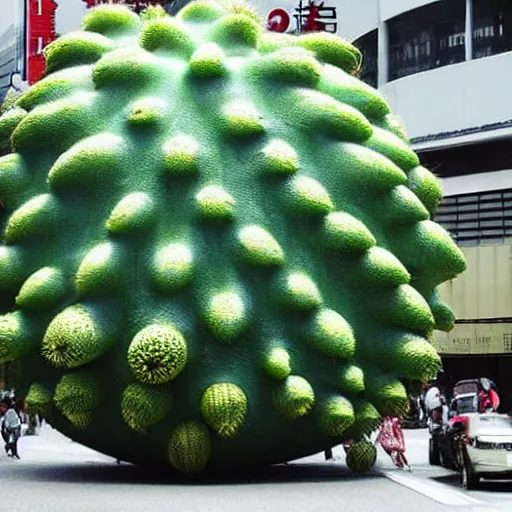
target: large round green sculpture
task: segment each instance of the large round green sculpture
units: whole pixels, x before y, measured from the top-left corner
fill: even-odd
[[[82,31],[63,36],[46,48],[47,76],[28,91],[0,120],[1,143],[10,143],[11,153],[0,159],[1,230],[0,267],[0,362],[21,360],[19,392],[26,390],[29,409],[41,411],[64,434],[99,451],[136,463],[165,465],[185,473],[277,463],[310,454],[350,439],[359,441],[378,424],[380,415],[403,413],[408,401],[403,381],[421,381],[437,373],[439,358],[429,341],[434,329],[450,330],[454,317],[438,297],[435,286],[465,270],[464,258],[445,230],[431,220],[442,195],[437,179],[421,165],[383,97],[355,77],[362,61],[359,51],[342,40],[324,32],[296,37],[268,33],[249,7],[200,1],[187,5],[176,18],[160,17],[157,9],[141,18],[123,7],[107,6],[93,10],[85,18]]]

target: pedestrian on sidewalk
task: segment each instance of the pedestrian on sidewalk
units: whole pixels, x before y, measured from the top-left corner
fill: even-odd
[[[397,468],[410,470],[405,454],[405,442],[400,422],[400,418],[397,416],[387,416],[383,419],[379,433],[376,439],[376,443],[380,444],[384,450],[390,457]]]
[[[7,404],[7,409],[0,421],[0,429],[2,433],[2,436],[5,442],[5,449],[7,456],[20,459],[17,447],[18,440],[21,434],[21,418],[15,408],[14,400],[10,400]]]

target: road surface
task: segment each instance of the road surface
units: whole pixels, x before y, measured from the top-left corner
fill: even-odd
[[[145,469],[126,464],[117,465],[114,460],[74,443],[46,425],[38,436],[23,436],[20,441],[20,461],[8,459],[4,454],[0,454],[0,481],[2,485],[1,511],[74,512],[148,512],[159,511],[200,512],[339,512],[343,511],[366,512],[449,512],[503,512],[512,510],[512,483],[485,483],[481,491],[464,492],[459,489],[457,476],[449,470],[429,467],[427,459],[428,436],[425,430],[405,431],[408,457],[413,469],[412,473],[395,469],[386,455],[380,451],[377,466],[370,475],[352,476],[344,464],[343,449],[334,448],[335,461],[325,462],[322,454],[295,461],[287,466],[274,466],[258,473],[242,474],[230,481],[182,482],[170,481],[163,475],[156,475]]]

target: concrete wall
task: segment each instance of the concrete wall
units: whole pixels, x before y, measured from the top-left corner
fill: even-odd
[[[502,54],[452,65],[408,76],[386,84],[381,89],[394,111],[401,117],[409,136],[413,138],[426,135],[458,130],[512,119],[512,103],[510,99],[509,85],[512,81],[512,51]]]
[[[428,4],[433,3],[441,0],[379,0],[380,13],[380,17],[381,21],[386,21],[389,19],[399,15],[400,14]],[[360,1],[361,4],[366,4],[365,0]]]

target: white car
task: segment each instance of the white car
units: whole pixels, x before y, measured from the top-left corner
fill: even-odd
[[[508,415],[490,412],[491,413],[472,413],[462,414],[451,419],[448,430],[452,433],[454,457],[457,467],[461,474],[461,483],[464,488],[469,489],[477,487],[481,478],[494,479],[512,479],[512,417]]]

